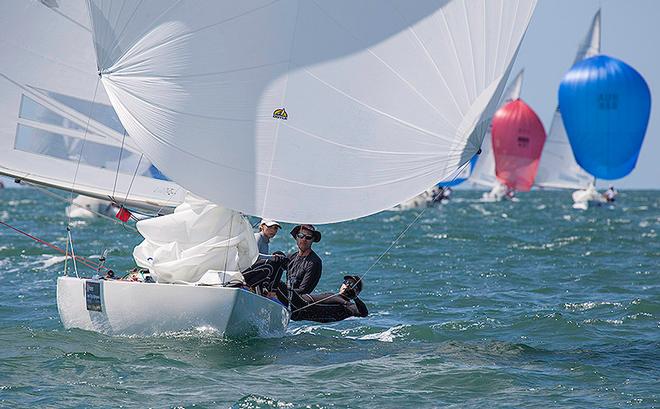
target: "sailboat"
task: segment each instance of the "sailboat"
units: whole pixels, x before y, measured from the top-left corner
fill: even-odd
[[[493,152],[495,159],[496,176],[499,181],[506,186],[510,195],[517,191],[525,192],[530,190],[533,184],[542,150],[546,137],[545,131],[542,122],[533,110],[520,98],[506,104],[498,110],[493,118],[491,131]]]
[[[587,209],[589,205],[599,204],[604,201],[602,195],[595,189],[595,178],[585,171],[576,161],[565,129],[559,104],[555,111],[541,158],[534,185],[541,188],[558,189],[575,189],[572,195],[574,203],[573,207],[577,209]],[[589,29],[581,43],[574,60],[573,64],[596,55],[600,53],[601,33],[601,13],[599,9],[593,18]]]
[[[414,197],[403,202],[390,209],[396,211],[423,208],[436,206],[442,204],[447,204],[452,193],[452,188],[459,185],[468,180],[476,161],[477,155],[475,155],[470,161],[456,172],[455,175],[451,176],[446,180],[440,182]]]
[[[559,88],[559,100],[566,132],[576,160],[583,169],[594,177],[611,180],[623,177],[630,173],[635,167],[645,135],[650,115],[651,103],[650,90],[642,75],[629,65],[618,59],[601,54],[597,54],[576,62],[564,77]],[[586,207],[587,200],[578,196],[574,207]]]
[[[509,190],[506,185],[497,179],[496,175],[495,158],[492,146],[492,129],[489,125],[488,131],[484,139],[481,147],[481,151],[478,156],[469,180],[475,185],[487,188],[491,190],[483,194],[481,200],[485,202],[495,202],[500,201],[506,198],[510,198],[507,194]],[[514,79],[506,89],[501,98],[498,109],[511,102],[519,99],[522,87],[522,83],[524,78],[524,70],[520,70]],[[493,121],[491,117],[489,124]]]
[[[329,2],[325,3],[301,1],[224,3],[213,1],[144,3],[92,0],[88,2],[98,69],[92,69],[131,140],[168,177],[191,192],[172,214],[137,223],[146,240],[133,251],[136,261],[153,279],[136,282],[64,276],[57,280],[58,309],[64,326],[114,334],[149,334],[210,326],[226,336],[263,335],[284,330],[290,317],[284,305],[240,288],[228,286],[256,257],[254,237],[242,213],[295,223],[331,223],[358,218],[392,207],[459,170],[479,149],[536,3],[532,0],[475,2],[462,0],[425,2]]]
[[[74,213],[81,208],[74,204],[87,205],[103,208],[112,203],[129,207],[135,207],[156,213],[169,213],[183,200],[186,191],[160,173],[126,133],[103,87],[99,86],[95,55],[87,10],[83,1],[73,2],[18,2],[6,5],[1,16],[0,71],[0,173],[14,178],[20,182],[61,189],[74,194],[84,195],[85,199],[78,199],[69,210]],[[102,207],[94,199],[103,200]]]

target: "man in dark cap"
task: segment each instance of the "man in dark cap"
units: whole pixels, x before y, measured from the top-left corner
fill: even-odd
[[[292,296],[290,304],[292,314],[291,319],[295,321],[304,320],[320,322],[333,322],[342,320],[352,316],[359,317],[366,317],[368,314],[367,306],[358,297],[362,289],[362,279],[358,276],[346,275],[338,293],[302,294],[302,296],[292,291]]]
[[[277,297],[285,301],[294,293],[300,295],[312,292],[320,280],[322,269],[322,261],[312,249],[312,244],[321,240],[321,234],[313,225],[306,224],[295,226],[290,233],[296,240],[298,251],[288,256],[278,252],[266,260],[259,260],[250,268],[242,272],[246,285],[256,290],[259,288],[261,293],[277,292]],[[285,268],[287,272],[287,284],[280,281]]]
[[[319,282],[322,271],[322,262],[318,255],[312,249],[312,244],[321,241],[321,233],[315,229],[314,225],[305,224],[294,227],[290,232],[296,241],[298,248],[297,252],[288,256],[287,270],[288,284],[291,290],[295,291],[298,295],[311,293]]]

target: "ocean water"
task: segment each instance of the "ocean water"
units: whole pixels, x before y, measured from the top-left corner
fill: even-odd
[[[362,297],[369,307],[370,317],[331,324],[293,323],[283,337],[226,341],[209,328],[152,337],[114,337],[78,330],[65,330],[60,322],[55,300],[56,277],[63,272],[63,259],[54,251],[0,225],[0,407],[185,407],[280,408],[585,407],[660,407],[660,191],[623,191],[616,205],[577,211],[570,208],[570,192],[533,192],[519,195],[520,203],[479,203],[479,192],[456,191],[452,203],[421,211],[385,212],[351,222],[320,226],[324,239],[314,247],[325,263],[318,291],[336,290],[344,273],[364,274],[404,229],[411,228],[368,272]],[[66,238],[64,204],[30,188],[0,190],[0,220],[63,247]],[[77,255],[96,257],[105,249],[110,250],[107,264],[118,272],[132,267],[131,250],[141,239],[133,230],[102,220],[85,220],[72,224]],[[292,250],[294,242],[283,230],[272,242],[271,249]]]

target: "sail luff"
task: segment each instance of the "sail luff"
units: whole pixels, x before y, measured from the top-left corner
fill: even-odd
[[[491,126],[492,118],[488,119],[488,129],[483,140],[481,147],[481,152],[478,157],[471,175],[469,181],[476,185],[483,187],[490,188],[494,186],[498,183],[495,174],[495,158],[493,153],[492,144]],[[524,69],[521,69],[516,76],[507,87],[501,96],[498,108],[509,102],[516,100],[520,97],[524,75]]]

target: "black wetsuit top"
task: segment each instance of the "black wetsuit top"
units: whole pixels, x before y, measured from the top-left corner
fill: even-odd
[[[369,314],[366,305],[357,297],[353,300],[341,295],[333,293],[307,294],[299,295],[292,291],[291,311],[292,311],[291,319],[295,321],[303,320],[314,321],[323,323],[328,322],[340,321],[352,316],[359,317],[365,317]]]
[[[322,261],[313,250],[306,256],[301,256],[297,253],[288,256],[287,275],[291,288],[299,294],[308,294],[312,292],[318,283],[320,279],[322,271]]]

